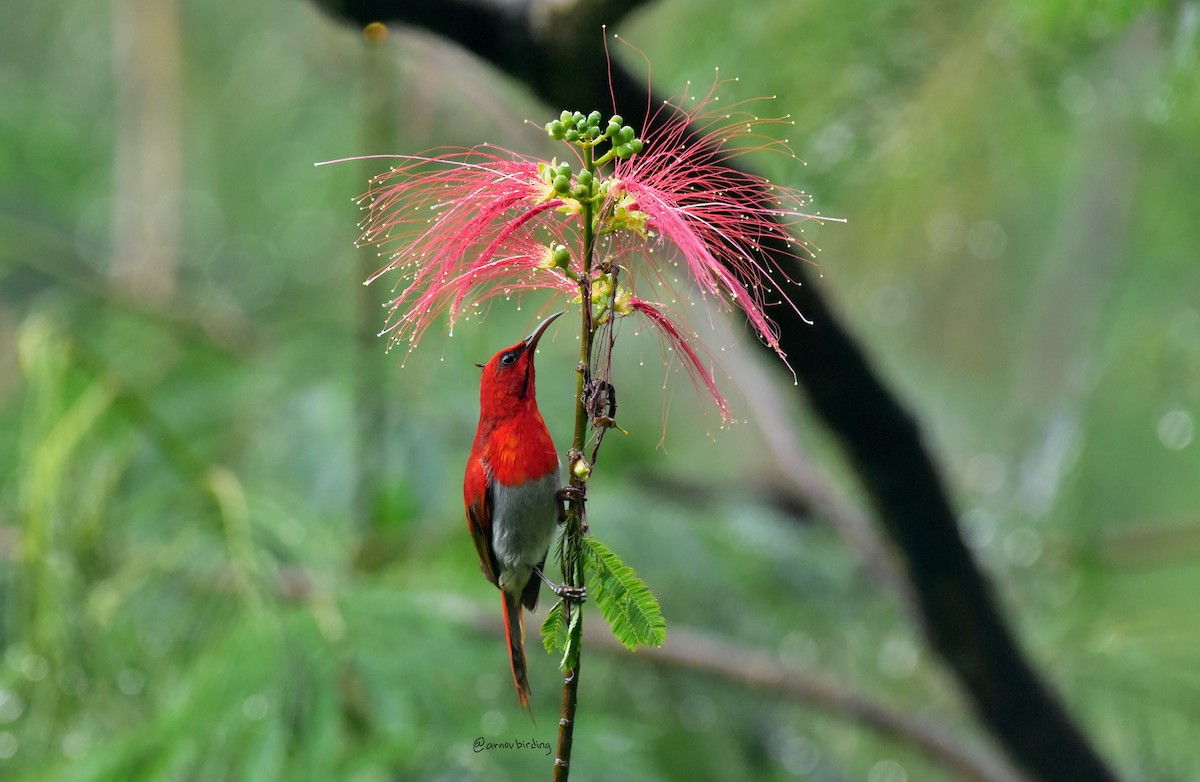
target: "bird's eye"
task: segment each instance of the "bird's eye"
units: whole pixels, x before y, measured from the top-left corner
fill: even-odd
[[[500,358],[500,364],[503,366],[509,366],[515,363],[518,357],[516,351],[510,351],[502,354]]]

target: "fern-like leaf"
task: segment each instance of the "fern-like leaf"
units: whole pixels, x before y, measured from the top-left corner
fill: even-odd
[[[559,667],[564,670],[573,667],[578,658],[578,650],[581,639],[580,613],[577,609],[569,614],[561,598],[550,609],[541,629],[543,644],[548,654],[561,651],[563,655]]]
[[[550,609],[541,627],[542,640],[546,651],[550,653],[564,650],[567,642],[567,622],[563,602],[560,598]]]
[[[630,567],[624,564],[616,554],[594,538],[588,537],[582,540],[585,557],[585,571],[588,577],[589,596],[593,598],[618,641],[632,651],[641,646],[660,646],[665,639],[666,625],[658,601],[647,586]]]
[[[582,611],[577,608],[570,612],[570,617],[566,633],[566,639],[563,651],[563,656],[560,662],[560,669],[565,671],[574,669],[578,663],[582,641]]]

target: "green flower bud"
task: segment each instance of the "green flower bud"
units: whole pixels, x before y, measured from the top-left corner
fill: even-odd
[[[579,141],[580,137],[580,134],[578,130],[572,128],[567,131],[564,138],[568,142],[574,143]]]
[[[618,127],[623,125],[624,121],[622,116],[618,114],[614,114],[609,120],[610,124],[614,124],[618,126]]]
[[[620,159],[626,159],[632,156],[633,151],[628,144],[623,143],[614,146],[614,154]]]
[[[565,176],[570,176],[572,172],[569,161],[563,161],[558,164],[556,168],[556,173]]]
[[[642,140],[636,138],[630,141],[628,145],[632,153],[635,154],[639,153],[643,151],[644,147]]]
[[[581,111],[575,111],[572,115],[572,121],[576,124],[586,121],[586,118]]]
[[[611,138],[615,136],[620,130],[620,126],[614,122],[610,122],[607,126],[604,134],[606,138]]]
[[[557,244],[552,252],[552,258],[556,266],[561,267],[567,267],[570,263],[570,253],[568,249],[565,245]]]
[[[599,111],[593,111],[587,116],[587,121],[588,125],[594,127],[598,126],[602,116]]]
[[[565,125],[561,121],[555,120],[547,123],[546,128],[547,132],[550,137],[556,140],[561,140],[565,137],[566,131]]]
[[[569,110],[563,110],[560,114],[559,121],[565,125],[573,123],[573,119],[572,114]]]
[[[580,172],[577,178],[577,183],[582,187],[590,189],[594,181],[594,177],[592,173],[585,169]]]
[[[553,181],[553,186],[556,192],[560,194],[564,194],[568,192],[570,188],[570,181],[569,177],[559,174]]]

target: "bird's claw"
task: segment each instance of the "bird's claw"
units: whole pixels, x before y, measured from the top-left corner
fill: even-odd
[[[585,499],[586,493],[584,487],[572,485],[562,486],[558,491],[556,495],[558,500],[565,502],[570,502],[581,501]]]
[[[581,604],[585,602],[587,598],[587,588],[582,586],[576,587],[563,584],[550,586],[555,595],[566,602],[570,603]]]
[[[535,572],[537,575],[556,596],[568,603],[573,603],[580,604],[586,601],[586,587],[580,586],[577,587],[566,584],[557,584],[549,580],[539,567]]]

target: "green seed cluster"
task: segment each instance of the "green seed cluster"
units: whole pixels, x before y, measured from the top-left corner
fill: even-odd
[[[559,163],[551,183],[557,194],[564,195],[570,191],[572,172],[570,164],[566,161]]]
[[[624,124],[623,118],[619,115],[614,115],[601,127],[602,114],[597,110],[585,116],[582,112],[563,110],[559,118],[546,124],[545,129],[551,138],[581,145],[597,146],[602,140],[608,140],[612,146],[612,154],[616,157],[624,159],[641,152],[644,147],[642,140],[636,137],[636,133],[632,127]]]

